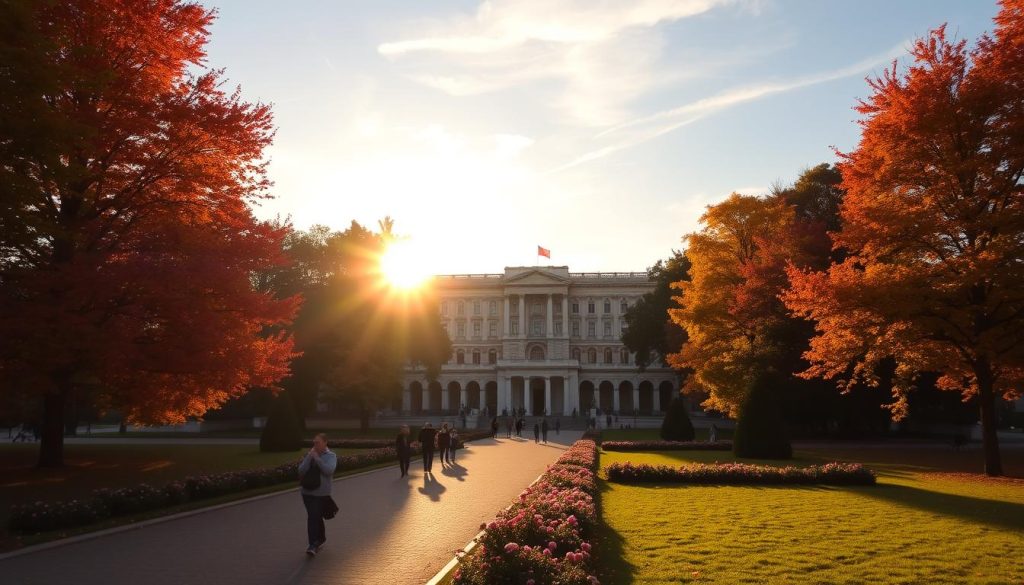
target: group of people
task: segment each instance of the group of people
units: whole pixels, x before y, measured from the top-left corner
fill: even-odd
[[[417,440],[422,447],[423,464],[425,473],[432,473],[432,467],[435,451],[439,453],[442,464],[454,464],[455,453],[461,444],[457,429],[446,422],[442,424],[441,429],[435,429],[430,422],[427,422],[417,435]],[[403,425],[400,430],[395,443],[399,461],[401,477],[407,477],[413,446],[409,425]]]
[[[533,430],[535,438],[535,442],[542,442],[547,443],[549,430],[553,427],[555,431],[556,435],[560,433],[561,423],[559,418],[555,418],[553,425],[551,425],[546,416],[539,421],[535,421]],[[514,432],[517,437],[522,437],[522,433],[525,426],[527,424],[525,415],[519,415],[517,412],[516,416],[504,416],[507,438],[511,438]],[[494,417],[491,421],[492,438],[496,438],[500,427],[498,417]]]

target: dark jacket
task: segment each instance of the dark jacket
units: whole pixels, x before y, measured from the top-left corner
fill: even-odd
[[[450,436],[449,432],[445,431],[439,431],[437,434],[437,440],[438,448],[443,449],[449,447],[450,443]]]
[[[395,446],[397,454],[401,456],[408,456],[411,452],[411,448],[409,440],[409,436],[401,433],[399,433],[396,438]]]
[[[424,428],[419,432],[418,441],[421,443],[424,450],[433,450],[435,447],[435,438],[437,434],[437,430],[433,428]]]

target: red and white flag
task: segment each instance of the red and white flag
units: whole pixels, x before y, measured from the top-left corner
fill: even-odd
[[[538,245],[537,248],[537,255],[545,257],[549,259],[551,258],[551,254],[550,250],[545,248]]]

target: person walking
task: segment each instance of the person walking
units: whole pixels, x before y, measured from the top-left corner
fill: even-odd
[[[712,423],[709,430],[709,442],[717,442],[717,429],[716,424]]]
[[[517,437],[522,437],[522,432],[525,422],[523,418],[518,418],[516,422],[516,431]]]
[[[533,430],[534,432],[535,439],[535,443],[539,443],[540,441],[540,424],[536,422],[535,422]]]
[[[546,418],[543,418],[541,424],[541,433],[543,442],[546,444],[548,441],[549,424]]]
[[[556,417],[555,422],[555,428],[556,436],[560,434],[560,417]]]
[[[450,434],[451,430],[449,427],[448,423],[443,423],[441,428],[438,432],[437,437],[437,444],[442,466],[448,461],[450,445]]]
[[[421,444],[424,469],[425,473],[432,473],[432,464],[434,453],[437,430],[433,428],[430,422],[426,422],[418,435],[418,440]]]
[[[507,438],[511,438],[512,437],[513,427],[514,426],[512,417],[506,416]]]
[[[400,466],[401,477],[406,477],[408,474],[412,450],[410,442],[410,429],[408,425],[402,425],[399,433],[396,438],[396,450]]]
[[[452,428],[450,432],[449,443],[448,456],[448,460],[449,464],[454,464],[454,459],[455,453],[459,446],[459,438],[457,429]]]
[[[492,438],[496,439],[499,427],[497,417],[493,417],[491,421]]]
[[[308,546],[305,553],[310,556],[315,556],[326,541],[324,518],[325,509],[334,502],[330,499],[333,475],[337,465],[337,455],[329,450],[325,433],[320,433],[315,436],[312,448],[305,454],[298,468],[300,478],[304,478],[307,473],[314,465],[319,471],[319,483],[314,487],[306,488],[305,478],[300,491],[307,515],[307,528]]]

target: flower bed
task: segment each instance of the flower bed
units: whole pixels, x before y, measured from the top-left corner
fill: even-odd
[[[9,526],[13,531],[31,533],[85,525],[109,518],[134,514],[273,485],[298,482],[298,462],[275,467],[187,477],[183,480],[170,482],[161,488],[143,484],[133,487],[95,490],[90,498],[49,503],[40,501],[11,507]],[[354,454],[338,456],[336,474],[394,460],[397,454],[392,446]]]
[[[489,523],[482,525],[483,534],[477,539],[478,545],[471,553],[462,557],[451,581],[456,585],[485,585],[505,583],[585,585],[595,585],[599,582],[592,572],[591,546],[588,541],[597,522],[597,514],[594,498],[597,488],[593,471],[596,467],[596,444],[592,441],[582,440],[577,442],[531,486],[522,492],[516,501]]]
[[[805,467],[776,467],[737,463],[697,464],[679,467],[662,465],[634,464],[627,462],[610,464],[606,469],[609,480],[621,483],[662,483],[723,484],[815,484],[838,485],[874,485],[877,479],[872,471],[857,463],[834,463]]]
[[[732,441],[662,441],[608,441],[601,444],[602,449],[608,451],[619,451],[623,452],[638,451],[692,450],[711,451],[731,451],[733,446]]]

